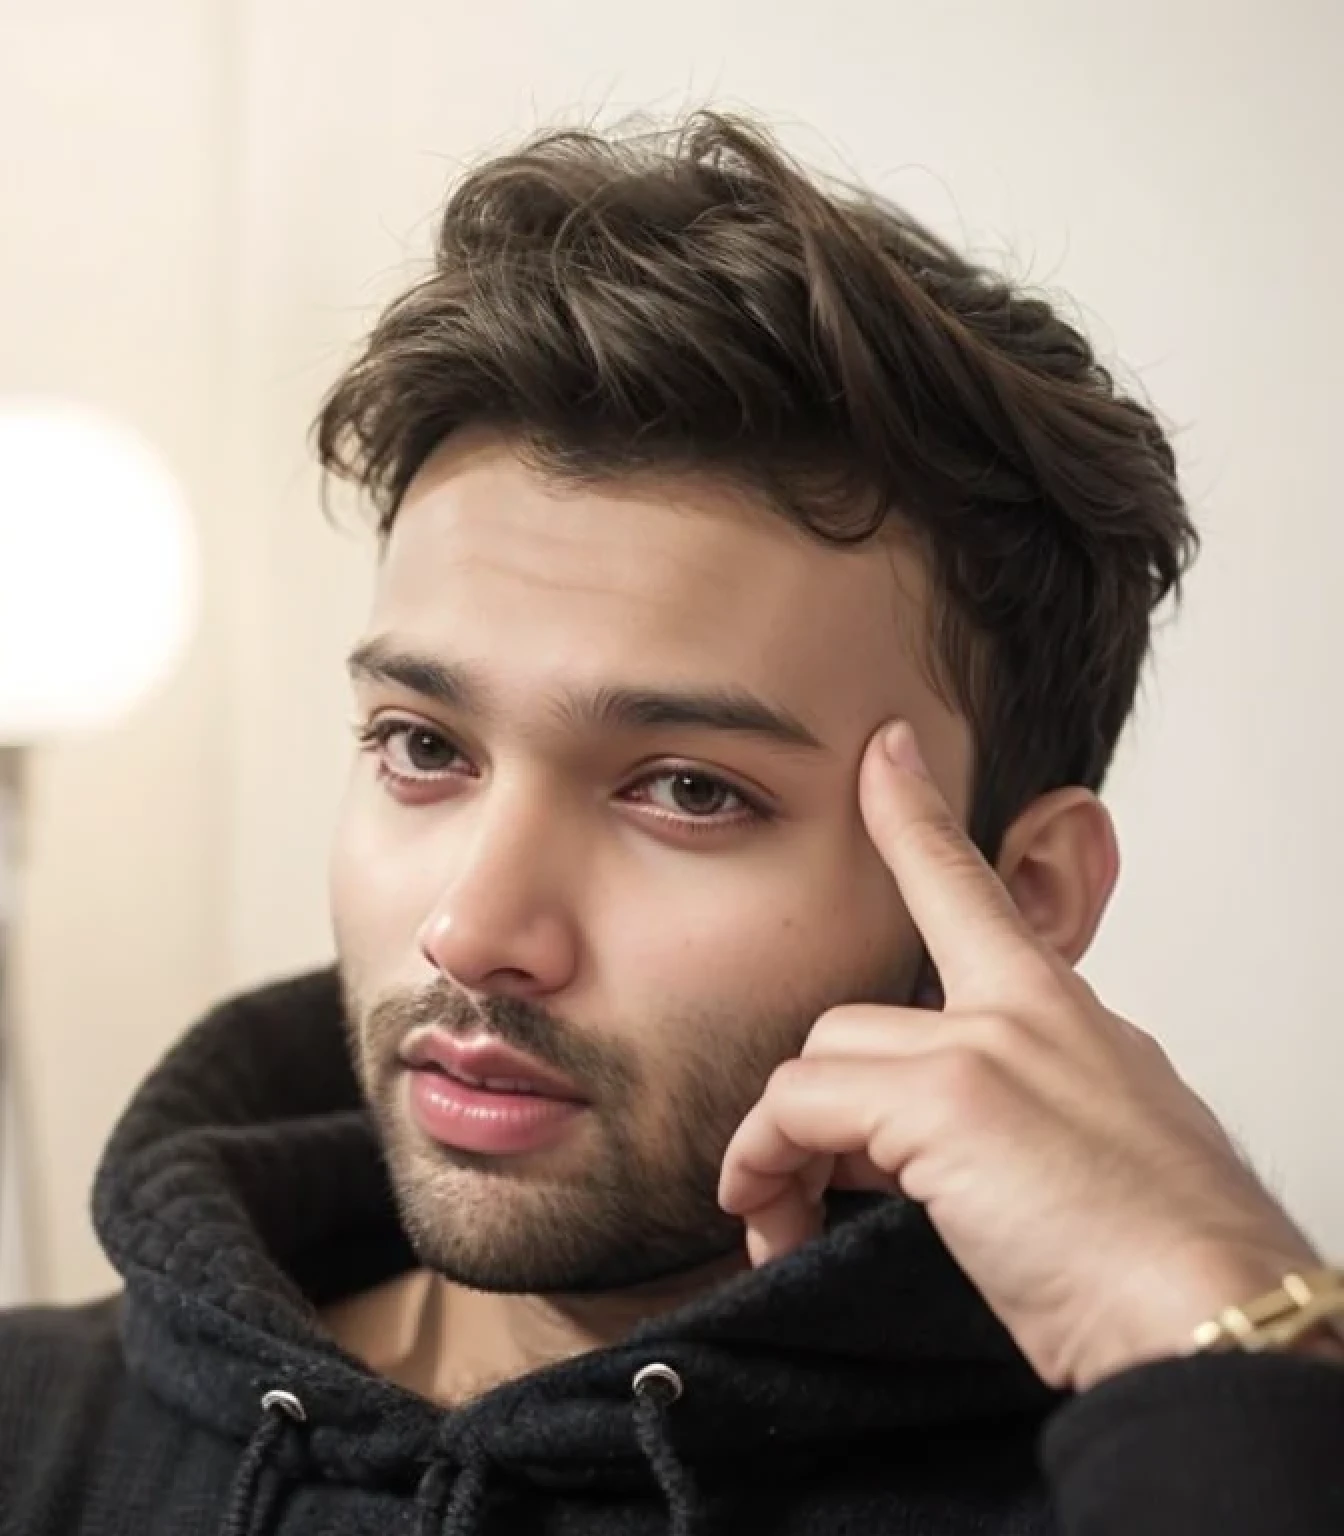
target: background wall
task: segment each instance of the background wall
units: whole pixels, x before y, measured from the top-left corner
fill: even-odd
[[[36,768],[19,996],[39,1293],[62,1300],[94,1293],[112,1280],[87,1229],[85,1193],[104,1136],[134,1083],[193,1014],[222,992],[327,958],[324,847],[348,753],[341,658],[362,617],[371,558],[365,539],[324,523],[303,435],[318,399],[361,328],[424,252],[444,189],[461,164],[545,122],[714,102],[763,110],[808,159],[870,179],[963,244],[1076,301],[1075,313],[1173,422],[1207,545],[1181,620],[1168,632],[1110,789],[1128,864],[1109,923],[1086,969],[1111,1003],[1157,1033],[1324,1244],[1344,1253],[1336,1085],[1344,1081],[1344,987],[1334,953],[1344,736],[1336,711],[1344,616],[1333,588],[1344,552],[1335,473],[1344,294],[1333,267],[1344,233],[1344,107],[1334,83],[1344,58],[1344,9],[1331,1],[1133,0],[1123,8],[1065,0],[830,0],[682,0],[678,6],[412,0],[0,0],[0,388],[73,392],[115,411],[154,438],[195,497],[207,554],[206,620],[187,671],[122,730],[42,754]]]

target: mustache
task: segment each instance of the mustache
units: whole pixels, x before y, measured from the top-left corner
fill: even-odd
[[[390,1063],[398,1055],[411,1034],[431,1027],[459,1040],[483,1032],[588,1089],[614,1096],[630,1092],[638,1077],[634,1055],[617,1042],[597,1042],[536,1004],[514,997],[471,998],[450,983],[440,981],[418,991],[386,997],[371,1008],[363,1033],[378,1055]]]

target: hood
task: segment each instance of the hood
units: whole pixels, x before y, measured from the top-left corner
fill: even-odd
[[[109,1142],[95,1185],[94,1214],[100,1240],[125,1282],[122,1331],[129,1371],[182,1415],[242,1444],[286,1415],[262,1412],[261,1398],[280,1391],[290,1420],[302,1415],[302,1466],[328,1479],[408,1488],[487,1462],[549,1487],[646,1482],[666,1445],[645,1435],[631,1401],[636,1374],[656,1363],[682,1396],[656,1394],[656,1428],[674,1434],[678,1464],[689,1468],[753,1454],[807,1455],[859,1436],[1041,1420],[1059,1398],[1041,1383],[945,1249],[921,1209],[903,1200],[862,1195],[836,1198],[825,1235],[781,1261],[731,1279],[634,1332],[624,1341],[498,1387],[462,1409],[447,1412],[372,1374],[325,1335],[317,1309],[415,1265],[347,1055],[338,975],[329,969],[276,983],[220,1005],[185,1036],[136,1095]],[[298,1475],[298,1438],[277,1432],[266,1453]]]

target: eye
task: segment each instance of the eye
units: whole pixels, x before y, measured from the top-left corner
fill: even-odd
[[[666,819],[722,826],[763,818],[764,812],[742,792],[716,775],[689,768],[675,768],[649,775],[633,787],[628,797],[661,813]]]
[[[456,765],[465,761],[455,744],[436,730],[419,723],[388,717],[358,728],[357,738],[360,748],[378,757],[380,770],[392,778],[406,782],[420,782],[437,778],[459,770]]]

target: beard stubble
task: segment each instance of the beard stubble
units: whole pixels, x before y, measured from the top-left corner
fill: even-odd
[[[610,1292],[652,1283],[720,1261],[742,1247],[742,1222],[719,1209],[715,1193],[726,1146],[779,1063],[798,1053],[825,1005],[796,1006],[757,1021],[701,1016],[660,1021],[660,1032],[679,1047],[659,1073],[627,1039],[597,1039],[523,999],[471,999],[448,980],[386,996],[365,1009],[343,974],[346,1026],[353,1061],[382,1146],[403,1226],[424,1266],[468,1288],[498,1293],[572,1295]],[[408,1072],[399,1055],[408,1035],[429,1025],[458,1038],[481,1030],[575,1082],[589,1102],[574,1130],[555,1150],[513,1157],[464,1152],[434,1143],[416,1128],[407,1111]],[[908,994],[908,984],[888,981],[866,991],[873,1002]]]

